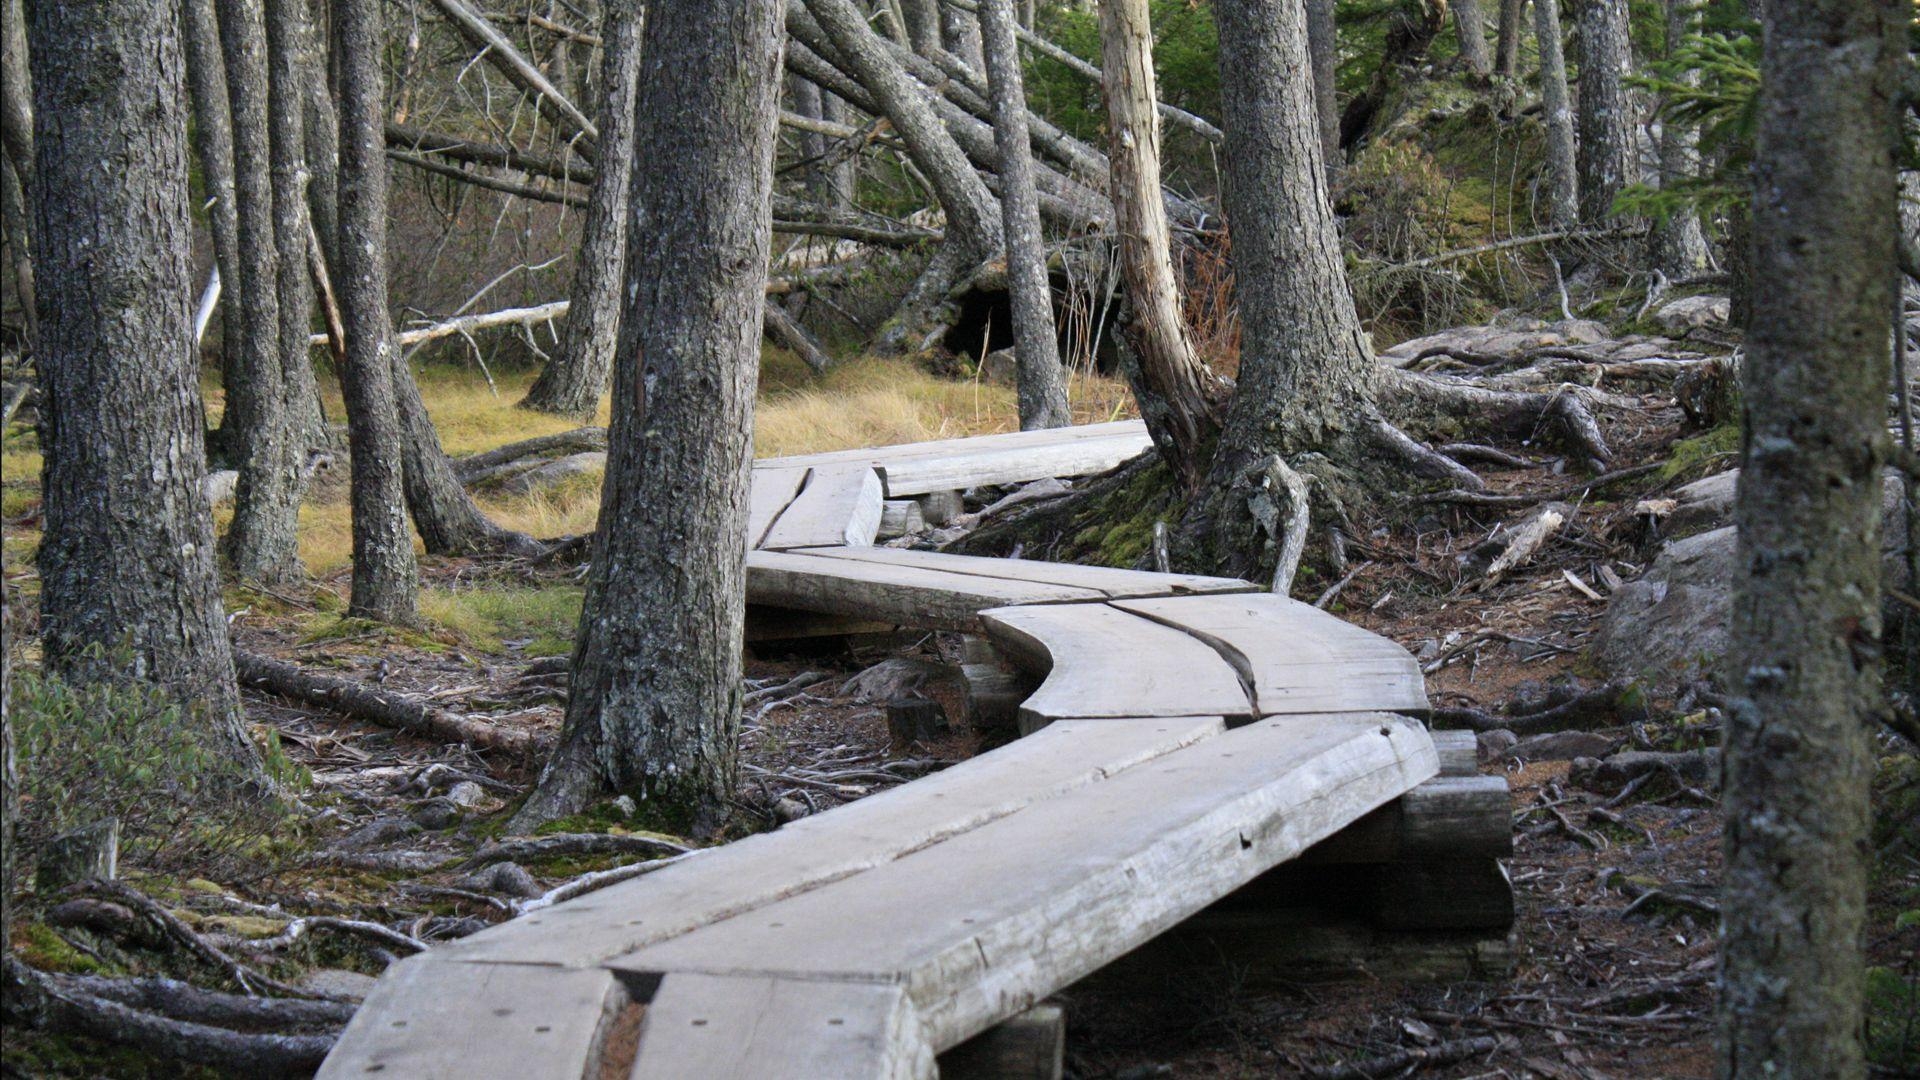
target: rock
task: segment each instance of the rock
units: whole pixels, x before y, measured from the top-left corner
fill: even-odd
[[[952,673],[948,666],[937,662],[913,658],[890,658],[864,670],[851,678],[842,686],[841,695],[858,703],[883,702],[918,696],[918,691],[930,682],[950,679]]]
[[[502,492],[512,494],[524,494],[557,486],[570,479],[604,472],[607,456],[604,451],[588,451],[554,459],[518,473],[499,485]]]
[[[948,490],[929,493],[918,498],[925,523],[930,526],[942,526],[965,512],[964,501],[960,492]]]
[[[1731,522],[1738,478],[1738,469],[1718,473],[1682,486],[1674,491],[1674,506],[1661,524],[1666,535],[1684,537],[1723,526]]]
[[[1730,300],[1726,297],[1704,295],[1681,298],[1667,302],[1656,309],[1653,318],[1668,333],[1679,333],[1698,328],[1727,326],[1730,314]]]
[[[1004,385],[1013,385],[1017,378],[1017,362],[1015,350],[1011,348],[1005,348],[987,353],[981,362],[979,370],[980,378],[986,382]]]
[[[310,971],[301,980],[299,984],[302,989],[315,993],[361,1002],[372,990],[377,980],[371,975],[343,969],[322,968]]]
[[[637,812],[637,806],[634,800],[628,795],[619,795],[612,802],[613,807],[625,818],[632,818]]]
[[[463,817],[461,807],[449,797],[434,797],[417,802],[409,811],[409,819],[423,830],[434,831],[449,828],[458,823]]]
[[[506,861],[492,864],[458,881],[460,887],[482,892],[495,893],[518,898],[533,898],[541,895],[543,891],[530,872],[517,863]]]
[[[1479,761],[1485,763],[1504,759],[1507,751],[1517,743],[1517,736],[1509,729],[1496,729],[1490,731],[1482,732],[1477,735],[1477,756]]]
[[[889,730],[895,744],[901,746],[933,741],[945,736],[952,731],[944,706],[938,702],[924,697],[911,697],[893,700],[887,704],[886,709]]]
[[[202,482],[203,492],[210,506],[219,506],[230,502],[234,499],[237,488],[238,472],[234,470],[219,470],[206,473]]]
[[[1687,681],[1716,668],[1726,649],[1735,558],[1733,528],[1727,527],[1668,543],[1642,578],[1626,583],[1613,595],[1596,634],[1592,655],[1601,668],[1613,676],[1660,681]]]
[[[783,822],[791,822],[810,815],[810,809],[805,803],[791,797],[782,797],[776,801],[772,809],[774,816]]]
[[[448,790],[446,798],[456,806],[465,809],[472,809],[481,806],[486,800],[485,792],[481,785],[473,781],[459,781]]]
[[[1522,761],[1560,761],[1588,757],[1595,758],[1603,756],[1613,748],[1614,740],[1592,732],[1564,731],[1533,736],[1520,740],[1507,749],[1502,756],[1516,758]]]

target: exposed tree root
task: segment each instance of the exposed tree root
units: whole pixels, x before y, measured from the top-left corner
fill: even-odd
[[[1437,707],[1432,710],[1431,720],[1435,727],[1463,728],[1479,732],[1507,729],[1522,736],[1619,723],[1623,709],[1638,697],[1631,683],[1616,681],[1579,694],[1560,704],[1534,712],[1516,715],[1498,715],[1468,707]]]
[[[1468,380],[1383,368],[1379,399],[1382,411],[1404,426],[1420,427],[1419,421],[1449,421],[1462,426],[1489,429],[1508,436],[1530,442],[1551,430],[1587,467],[1602,471],[1614,456],[1587,403],[1586,389],[1566,384],[1546,394],[1490,388]]]
[[[680,855],[692,850],[684,845],[650,836],[600,833],[576,833],[509,839],[488,844],[461,865],[471,868],[502,861],[523,861],[560,856],[602,855]]]
[[[576,453],[607,450],[607,432],[604,427],[587,426],[572,430],[513,443],[453,461],[453,470],[462,483],[469,485],[481,482],[505,468],[531,457],[547,457],[563,453]]]
[[[283,996],[305,998],[326,998],[321,994],[315,994],[280,982],[257,972],[236,960],[203,937],[157,902],[122,882],[94,879],[83,884],[82,888],[95,895],[108,897],[126,906],[150,922],[170,940],[183,947],[201,961],[220,971],[249,994],[257,993],[256,988],[268,990]]]

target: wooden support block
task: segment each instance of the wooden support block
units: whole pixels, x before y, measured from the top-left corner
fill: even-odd
[[[920,505],[915,500],[884,500],[876,539],[890,539],[925,531],[926,524]]]
[[[834,545],[871,546],[880,523],[884,498],[880,478],[871,468],[860,466],[824,466],[811,469],[797,496],[774,518],[759,546],[769,550]]]
[[[1479,775],[1478,756],[1478,741],[1474,732],[1462,730],[1431,731],[1429,732],[1440,759],[1442,777],[1466,777]]]
[[[923,517],[927,525],[935,527],[944,525],[965,512],[964,503],[961,492],[956,490],[946,490],[926,493],[918,498]]]
[[[895,699],[886,705],[886,714],[890,734],[896,746],[904,746],[938,740],[952,733],[945,709],[938,701],[923,697]]]
[[[1515,915],[1515,901],[1510,877],[1501,861],[1488,858],[1398,862],[1375,868],[1371,912],[1374,922],[1385,929],[1456,930],[1504,930],[1512,925]]]
[[[1065,1013],[1059,1005],[1042,1004],[1007,1020],[940,1055],[938,1059],[939,1075],[943,1080],[1061,1080],[1064,1071]]]
[[[842,615],[834,615],[761,604],[748,604],[745,641],[753,643],[827,637],[845,637],[858,634],[887,633],[895,629],[895,624]]]
[[[962,663],[961,670],[966,690],[967,723],[977,730],[1017,729],[1020,704],[1037,688],[1038,680],[1015,669],[996,663]]]
[[[1512,854],[1512,836],[1509,789],[1504,776],[1447,777],[1443,775],[1423,784],[1393,802],[1373,812],[1307,852],[1300,861],[1311,863],[1384,863],[1428,859],[1506,858]]]

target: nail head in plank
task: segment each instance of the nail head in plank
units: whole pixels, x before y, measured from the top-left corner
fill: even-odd
[[[667,974],[647,1008],[631,1080],[682,1080],[736,1078],[759,1080],[920,1080],[937,1076],[933,1052],[920,1033],[904,988],[897,985],[810,982],[767,978],[730,978],[688,973]]]

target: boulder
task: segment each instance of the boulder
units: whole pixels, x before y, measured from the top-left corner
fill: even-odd
[[[1669,333],[1682,333],[1693,329],[1711,327],[1724,327],[1729,323],[1730,303],[1727,297],[1703,295],[1680,298],[1663,304],[1654,313],[1654,321]]]
[[[1613,748],[1615,740],[1596,733],[1583,731],[1565,731],[1537,735],[1521,739],[1505,750],[1502,757],[1518,759],[1525,762],[1550,761],[1570,761],[1578,758],[1603,756]]]
[[[1005,348],[987,353],[982,359],[979,370],[980,378],[986,382],[1004,385],[1014,385],[1017,380],[1017,362],[1014,348]]]

